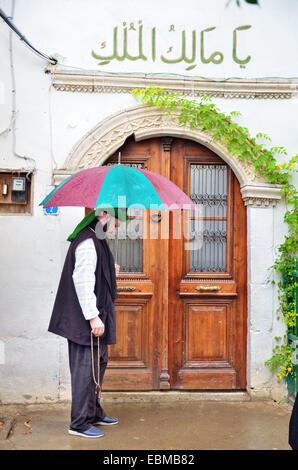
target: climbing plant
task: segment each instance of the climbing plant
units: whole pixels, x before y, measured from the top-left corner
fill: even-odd
[[[228,114],[221,111],[214,104],[209,96],[204,96],[198,101],[190,99],[179,93],[167,93],[164,89],[151,87],[143,89],[134,89],[131,94],[144,105],[162,107],[166,113],[170,114],[174,109],[179,111],[179,121],[188,124],[191,129],[198,127],[202,131],[211,134],[213,139],[226,147],[231,154],[243,161],[247,161],[253,165],[256,173],[266,178],[269,183],[280,186],[280,190],[285,202],[284,222],[288,225],[288,232],[283,242],[278,248],[278,254],[273,265],[267,268],[276,272],[279,278],[278,285],[278,294],[279,304],[277,312],[277,317],[286,323],[287,333],[295,332],[296,319],[297,315],[295,305],[296,280],[295,276],[298,234],[298,200],[296,188],[291,182],[292,174],[297,171],[298,155],[293,156],[288,162],[284,161],[278,164],[276,158],[278,156],[287,156],[286,148],[282,147],[268,147],[271,141],[270,137],[262,133],[258,133],[255,137],[251,137],[247,128],[233,121],[234,118],[241,115],[238,111],[234,111]],[[276,344],[273,349],[272,356],[265,364],[269,367],[272,372],[276,372],[278,381],[290,375],[294,377],[293,351],[288,342],[286,333],[283,338],[275,336]],[[268,279],[267,283],[275,284],[275,279]]]

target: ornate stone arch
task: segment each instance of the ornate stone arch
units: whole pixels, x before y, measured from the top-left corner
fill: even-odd
[[[91,167],[102,165],[125,141],[130,135],[134,135],[136,141],[153,137],[170,136],[189,139],[200,143],[209,148],[223,159],[232,169],[240,183],[242,196],[246,205],[266,206],[273,205],[281,198],[279,187],[274,186],[255,174],[253,165],[246,162],[242,162],[236,157],[231,155],[224,146],[214,141],[211,135],[198,129],[190,129],[187,124],[178,122],[178,113],[173,112],[169,115],[159,108],[146,106],[138,106],[122,111],[106,118],[98,124],[79,140],[70,152],[62,169],[54,171],[54,183],[57,184],[68,175],[76,171]]]

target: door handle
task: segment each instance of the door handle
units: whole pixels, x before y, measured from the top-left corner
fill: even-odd
[[[217,291],[221,289],[221,286],[209,285],[210,286],[206,285],[198,285],[200,286],[196,286],[195,289],[199,291]]]
[[[132,291],[136,290],[136,287],[132,286],[117,286],[117,291]]]

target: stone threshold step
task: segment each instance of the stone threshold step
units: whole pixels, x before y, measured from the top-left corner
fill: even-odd
[[[236,401],[238,402],[251,401],[250,395],[245,391],[221,391],[223,392],[208,391],[204,392],[200,391],[137,391],[130,392],[112,391],[107,391],[103,390],[102,392],[101,399],[106,402],[160,402],[183,401],[230,401],[228,402]]]

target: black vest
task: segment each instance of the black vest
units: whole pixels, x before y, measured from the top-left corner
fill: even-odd
[[[71,243],[67,253],[53,309],[48,331],[69,339],[74,342],[83,345],[91,345],[90,334],[91,330],[90,323],[84,316],[76,293],[72,276],[75,265],[75,251],[80,242],[92,237],[97,254],[97,264],[95,272],[95,287],[94,291],[97,299],[97,307],[99,311],[99,316],[105,325],[105,332],[100,338],[104,344],[116,344],[116,326],[114,305],[114,301],[116,297],[116,280],[114,259],[106,241],[98,238],[93,230],[98,220],[95,220],[87,227],[82,230]]]

